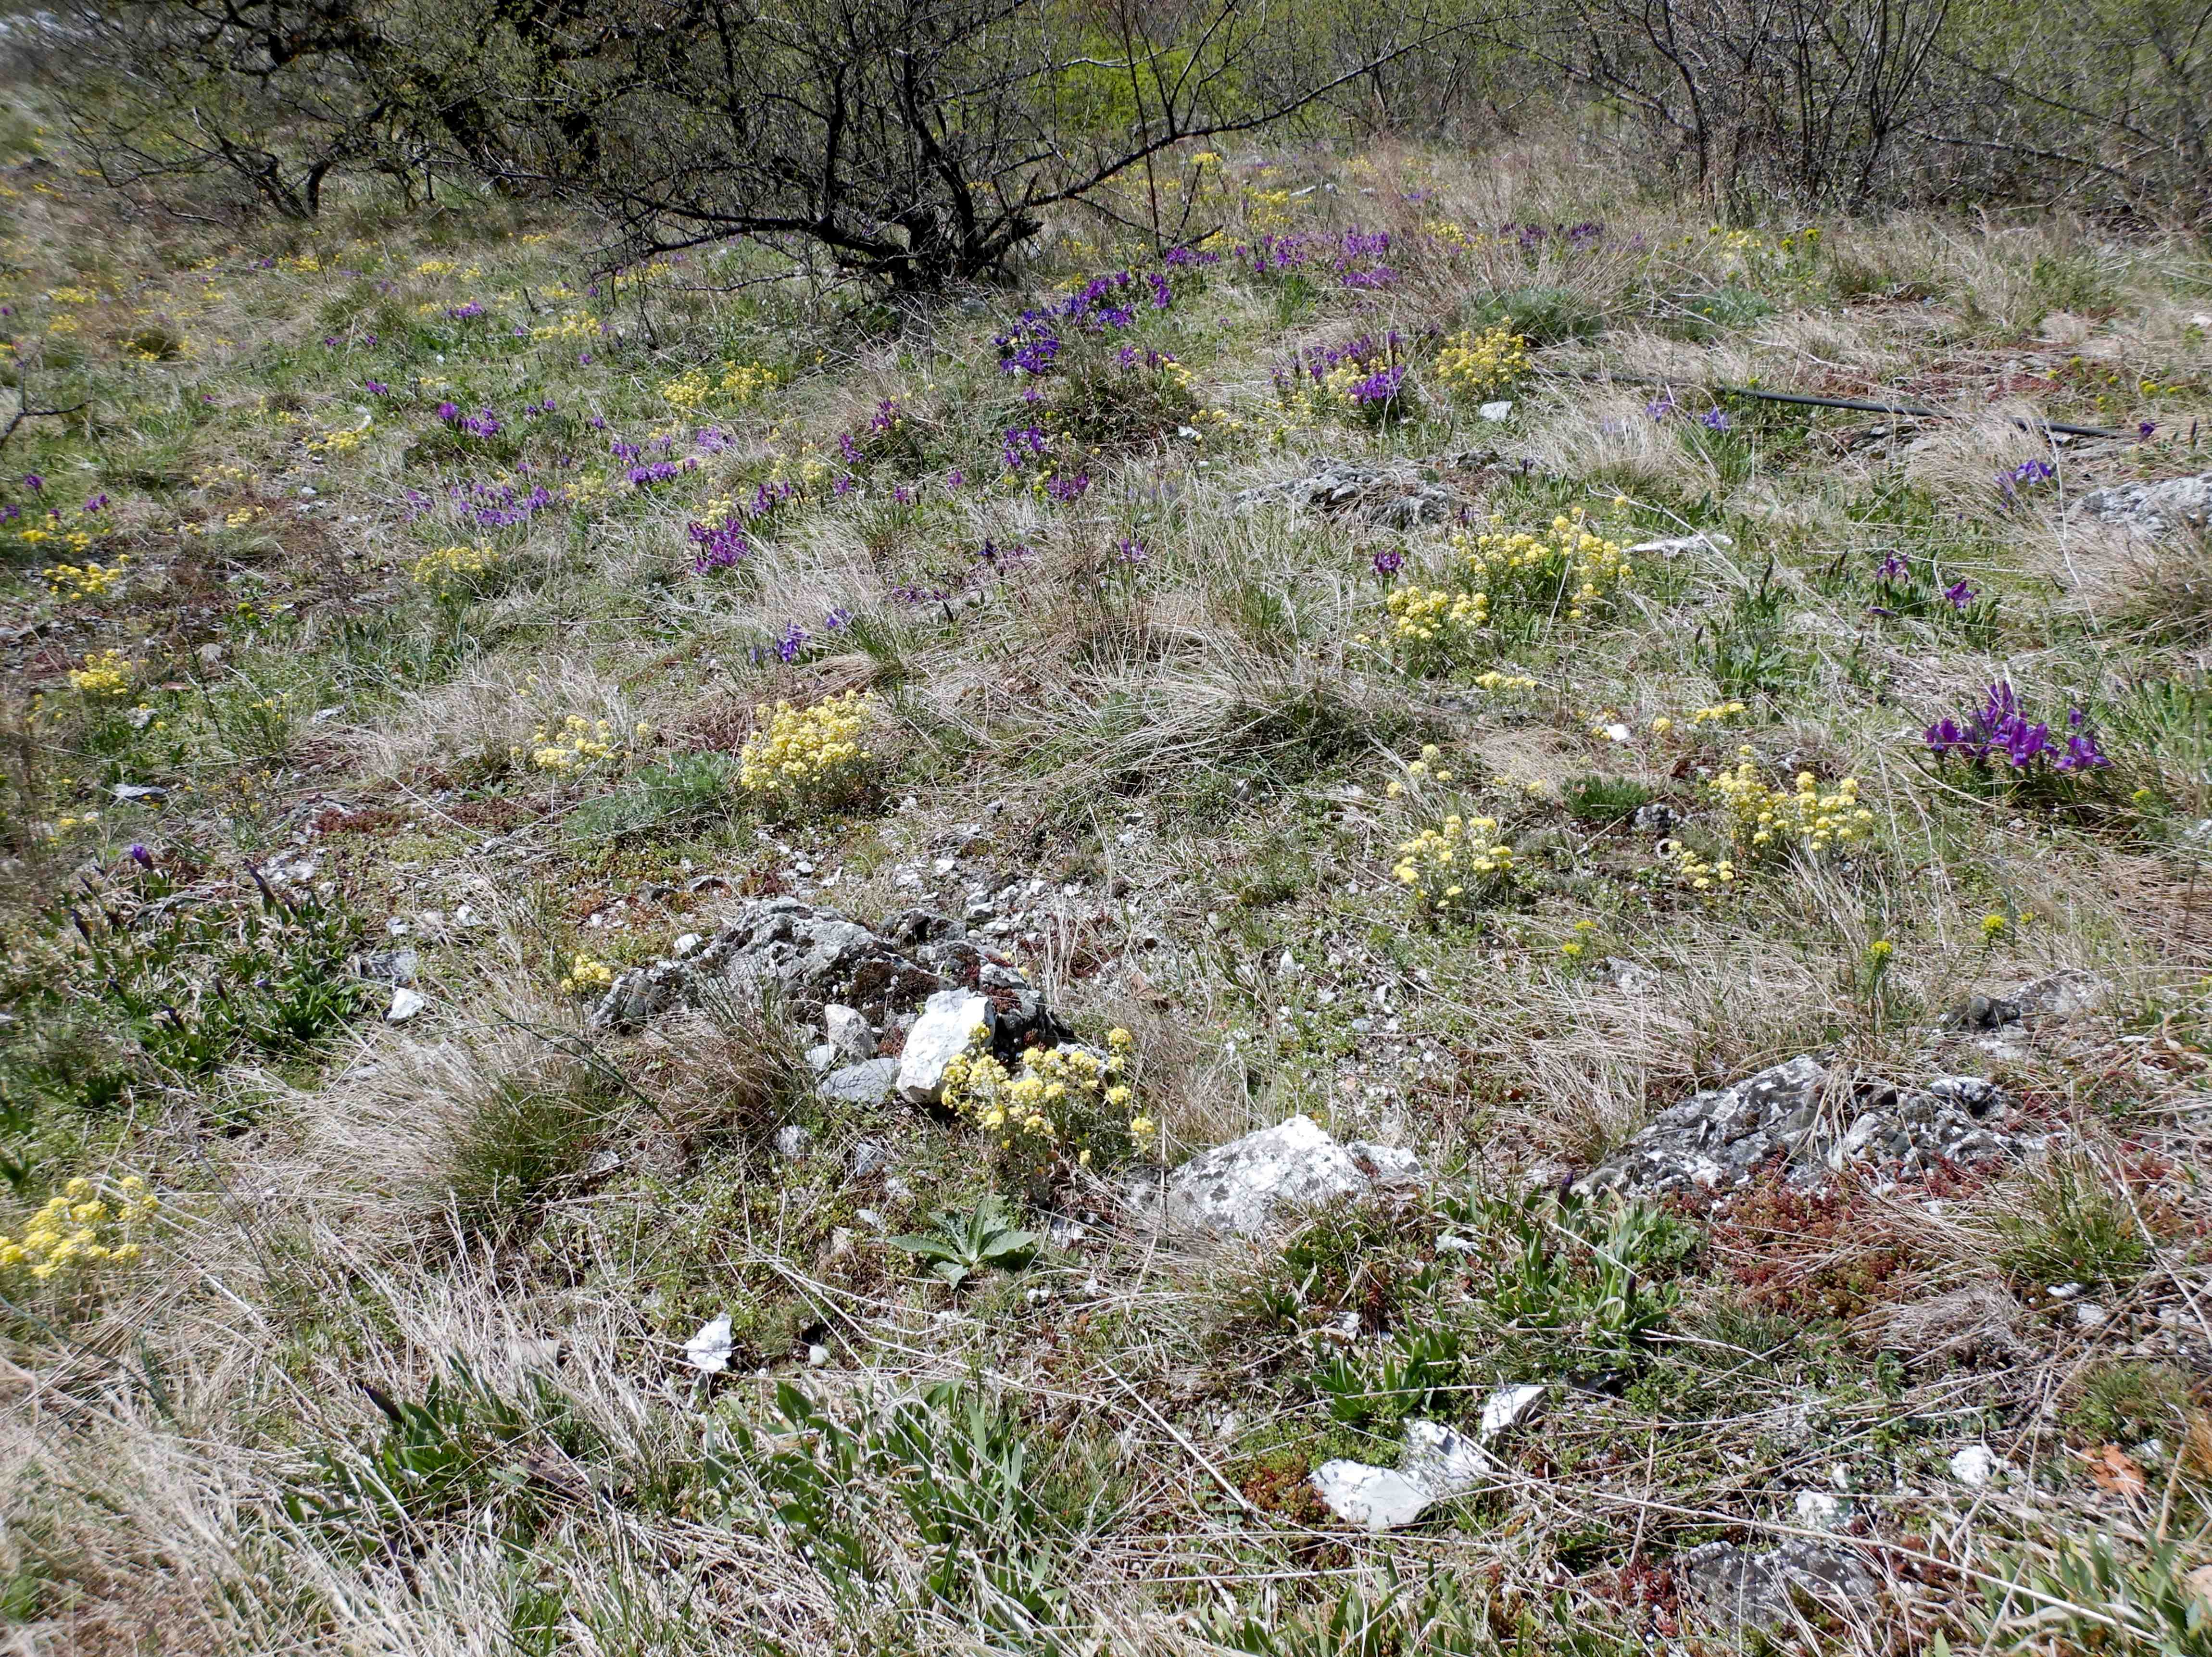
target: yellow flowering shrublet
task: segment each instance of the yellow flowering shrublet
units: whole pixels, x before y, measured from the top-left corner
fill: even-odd
[[[1526,373],[1529,363],[1526,339],[1512,331],[1510,317],[1502,324],[1478,333],[1465,330],[1449,337],[1436,361],[1436,373],[1439,381],[1452,391],[1474,398],[1489,398],[1513,388]]]
[[[1569,621],[1577,621],[1634,580],[1633,567],[1620,543],[1595,534],[1588,527],[1582,507],[1555,518],[1546,535],[1520,531],[1509,534],[1454,535],[1451,544],[1467,553],[1478,592],[1486,607],[1509,602],[1534,611],[1557,610]]]
[[[1759,776],[1755,763],[1747,756],[1731,771],[1724,771],[1709,785],[1723,806],[1731,838],[1739,847],[1758,852],[1796,843],[1820,850],[1865,839],[1875,820],[1873,813],[1859,804],[1857,780],[1846,776],[1831,791],[1823,792],[1811,772],[1800,772],[1790,790],[1770,787]]]
[[[534,733],[530,756],[533,768],[558,775],[571,774],[601,761],[611,758],[616,751],[608,720],[588,721],[578,714],[567,717],[558,734],[550,734],[545,727],[540,725]]]
[[[72,686],[88,697],[121,696],[130,690],[138,665],[112,648],[88,656],[83,667],[70,671],[68,677]]]
[[[1662,865],[1669,869],[1675,884],[1709,899],[1717,898],[1735,883],[1738,873],[1733,860],[1726,856],[1710,860],[1680,841],[1665,841],[1657,848]]]
[[[801,709],[785,701],[756,707],[757,727],[739,750],[739,784],[747,792],[764,800],[794,804],[831,804],[848,796],[861,782],[874,756],[862,743],[875,711],[872,699],[854,689]]]
[[[1134,1040],[1125,1029],[1109,1031],[1106,1055],[1075,1046],[1029,1051],[1012,1071],[987,1051],[963,1053],[946,1066],[944,1104],[997,1139],[1000,1150],[1042,1168],[1063,1159],[1087,1167],[1099,1151],[1118,1154],[1156,1133],[1156,1124],[1139,1112],[1127,1074]],[[988,1031],[980,1026],[970,1040],[979,1048],[988,1041]]]
[[[31,1217],[19,1238],[0,1235],[0,1273],[19,1274],[44,1284],[61,1274],[88,1270],[103,1263],[126,1264],[138,1259],[142,1247],[130,1234],[157,1209],[160,1204],[138,1175],[129,1175],[118,1182],[113,1199],[100,1196],[88,1180],[76,1176]]]
[[[76,599],[105,596],[122,579],[130,555],[119,555],[112,566],[88,561],[82,565],[62,563],[46,569],[43,576],[51,592],[59,598]]]
[[[408,568],[411,580],[419,585],[444,591],[467,585],[489,574],[496,564],[496,555],[487,544],[453,544],[431,550],[413,560]]]
[[[613,967],[579,950],[574,954],[569,969],[560,981],[560,990],[565,994],[587,993],[602,990],[611,985],[615,974]]]
[[[1477,635],[1504,625],[1506,631],[1523,631],[1551,617],[1580,622],[1634,581],[1633,566],[1619,543],[1589,530],[1580,507],[1554,519],[1548,534],[1455,534],[1450,543],[1468,558],[1473,581],[1464,588],[1425,587],[1415,584],[1393,589],[1384,599],[1387,624],[1382,639],[1419,671],[1443,666],[1474,642]],[[1516,676],[1499,675],[1492,687],[1530,688],[1516,683]]]
[[[1514,865],[1512,848],[1499,835],[1498,820],[1486,816],[1469,818],[1454,813],[1400,846],[1393,876],[1412,893],[1417,912],[1456,919],[1498,900],[1511,889]]]

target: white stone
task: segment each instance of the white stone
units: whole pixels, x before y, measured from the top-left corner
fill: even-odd
[[[1486,403],[1479,406],[1478,414],[1486,422],[1499,422],[1510,418],[1515,405],[1511,399]]]
[[[774,1137],[774,1144],[778,1154],[788,1159],[798,1159],[805,1156],[813,1146],[813,1134],[801,1124],[792,1123],[781,1127]]]
[[[1850,1517],[1850,1503],[1844,1498],[1828,1492],[1815,1490],[1802,1490],[1796,1493],[1794,1504],[1796,1516],[1799,1523],[1809,1528],[1824,1530],[1838,1528]]]
[[[1495,1464],[1473,1438],[1433,1421],[1412,1420],[1406,1424],[1406,1446],[1400,1457],[1399,1472],[1429,1490],[1432,1497],[1439,1499],[1477,1488],[1495,1472]]]
[[[828,1042],[816,1044],[807,1049],[805,1056],[810,1066],[817,1076],[825,1074],[836,1065],[840,1055],[837,1049]]]
[[[1377,1187],[1418,1185],[1423,1182],[1426,1171],[1419,1155],[1414,1150],[1358,1140],[1346,1147],[1364,1168],[1372,1168],[1371,1182]]]
[[[896,1058],[878,1058],[833,1070],[820,1079],[817,1089],[823,1097],[849,1102],[868,1104],[879,1103],[890,1096],[896,1083],[902,1061]]]
[[[1164,1213],[1170,1224],[1190,1231],[1253,1237],[1266,1231],[1276,1210],[1287,1205],[1312,1205],[1363,1194],[1370,1184],[1349,1151],[1310,1118],[1302,1114],[1194,1156],[1170,1175]]]
[[[1504,1386],[1493,1391],[1483,1405],[1478,1429],[1479,1438],[1486,1443],[1507,1429],[1517,1423],[1547,1390],[1540,1382]]]
[[[427,999],[422,993],[402,985],[394,988],[391,1005],[385,1017],[387,1022],[397,1023],[408,1021],[423,1011],[428,1005]]]
[[[877,1038],[865,1015],[852,1007],[833,1004],[824,1006],[823,1023],[828,1041],[833,1048],[848,1062],[857,1063],[875,1056]]]
[[[726,1369],[732,1350],[732,1320],[726,1314],[707,1322],[687,1341],[684,1349],[686,1359],[694,1368],[708,1375],[719,1374]]]
[[[1311,1484],[1334,1514],[1373,1534],[1413,1524],[1434,1500],[1428,1489],[1397,1472],[1338,1459],[1325,1463],[1311,1475]]]
[[[896,1086],[900,1098],[917,1105],[933,1105],[941,1099],[945,1071],[952,1059],[967,1050],[975,1028],[990,1024],[993,1009],[985,997],[968,991],[949,990],[933,993],[905,1039]]]
[[[1986,1487],[2007,1465],[1984,1445],[1974,1444],[1960,1449],[1948,1459],[1948,1468],[1952,1477],[1963,1485],[1976,1489]]]

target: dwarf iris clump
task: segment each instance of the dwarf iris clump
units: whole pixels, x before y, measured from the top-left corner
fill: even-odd
[[[2037,775],[2086,772],[2110,766],[2084,708],[2070,707],[2063,748],[2045,723],[2029,719],[2009,682],[1996,682],[1989,686],[1984,707],[1962,720],[1948,716],[1931,724],[1923,734],[1931,755],[1938,763],[1958,760],[1978,773],[1998,776],[2011,773],[2014,780]]]

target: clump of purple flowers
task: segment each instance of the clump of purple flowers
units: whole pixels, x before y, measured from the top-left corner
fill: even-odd
[[[1984,707],[1962,721],[1948,716],[1928,727],[1924,736],[1932,756],[1939,762],[1957,758],[1984,770],[1998,762],[2014,773],[2075,773],[2109,766],[2083,708],[2070,707],[2067,723],[2069,734],[2062,749],[2043,721],[2031,721],[2021,707],[2014,689],[2006,681],[1990,685]]]
[[[1407,369],[1404,364],[1392,364],[1378,369],[1352,385],[1346,392],[1352,402],[1364,411],[1380,412],[1389,408],[1400,395]]]
[[[2014,503],[2021,492],[2037,488],[2055,480],[2056,470],[2049,462],[2039,459],[2027,461],[1996,476],[1997,485],[2008,505]]]
[[[1073,474],[1056,473],[1047,480],[1046,491],[1052,498],[1065,504],[1070,504],[1080,499],[1091,486],[1091,479],[1085,468]]]
[[[775,639],[774,646],[775,655],[787,665],[796,661],[811,637],[805,629],[794,622]]]
[[[1395,547],[1384,549],[1375,553],[1372,561],[1372,567],[1376,576],[1386,582],[1395,578],[1403,566],[1405,555],[1402,549]]]
[[[1048,439],[1042,428],[1033,423],[1024,427],[1006,430],[1002,439],[1002,456],[1006,468],[1010,471],[1021,470],[1030,457],[1042,457],[1047,452]]]
[[[749,557],[751,549],[749,541],[738,527],[726,522],[717,526],[695,521],[689,525],[688,532],[696,549],[694,562],[695,572],[702,574],[732,568]]]

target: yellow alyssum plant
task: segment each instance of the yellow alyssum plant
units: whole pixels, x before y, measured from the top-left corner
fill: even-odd
[[[580,715],[569,715],[556,734],[540,725],[534,733],[530,756],[534,768],[560,775],[568,775],[612,757],[617,750],[608,720],[588,721]]]
[[[568,972],[561,979],[559,987],[563,994],[589,993],[605,989],[611,985],[616,974],[611,964],[599,960],[580,950],[574,954]]]
[[[1515,866],[1512,847],[1500,835],[1498,819],[1486,816],[1468,817],[1454,813],[1400,845],[1394,876],[1411,894],[1418,913],[1461,919],[1510,891]]]
[[[1488,398],[1513,389],[1527,372],[1529,361],[1525,337],[1512,332],[1510,317],[1504,323],[1478,333],[1468,329],[1449,337],[1435,363],[1436,377],[1448,390],[1471,398]]]
[[[61,1274],[90,1269],[103,1263],[126,1264],[139,1258],[141,1246],[130,1234],[158,1208],[159,1202],[139,1176],[130,1174],[118,1182],[113,1201],[100,1195],[88,1179],[76,1176],[31,1217],[19,1238],[0,1235],[0,1273],[21,1274],[43,1284]]]
[[[1486,631],[1525,635],[1548,619],[1580,623],[1634,582],[1633,563],[1619,543],[1595,533],[1578,507],[1555,519],[1547,532],[1454,534],[1450,544],[1468,558],[1471,581],[1459,589],[1410,585],[1395,589],[1385,597],[1386,627],[1382,639],[1419,671],[1446,665]]]
[[[106,649],[89,656],[82,667],[70,671],[68,677],[72,686],[88,697],[109,697],[124,695],[130,689],[138,665],[113,649]]]
[[[760,800],[781,804],[824,806],[842,802],[860,785],[874,756],[863,742],[876,712],[873,699],[854,689],[802,708],[784,701],[756,706],[757,727],[740,747],[739,786]]]
[[[82,565],[63,563],[47,568],[43,575],[51,592],[64,599],[104,597],[122,579],[130,561],[127,554],[120,555],[111,566],[88,561]]]
[[[1012,1071],[986,1050],[961,1054],[946,1067],[943,1099],[947,1107],[997,1138],[1001,1150],[1041,1171],[1062,1158],[1086,1167],[1098,1153],[1118,1154],[1154,1135],[1157,1125],[1137,1110],[1133,1089],[1126,1078],[1134,1040],[1125,1029],[1110,1030],[1105,1056],[1076,1046],[1031,1050]],[[970,1040],[980,1049],[988,1041],[988,1030],[980,1026]]]
[[[1722,772],[1709,786],[1723,807],[1731,838],[1739,847],[1756,853],[1797,843],[1819,851],[1865,839],[1875,821],[1874,813],[1861,804],[1856,778],[1844,777],[1832,790],[1823,791],[1811,771],[1800,772],[1789,789],[1770,786],[1760,776],[1755,762],[1747,756],[1733,770]]]
[[[444,592],[469,584],[491,573],[496,562],[496,555],[488,545],[480,543],[448,545],[428,551],[412,561],[409,567],[410,578],[416,584]]]
[[[1451,544],[1467,553],[1478,593],[1487,607],[1510,601],[1536,610],[1556,609],[1570,621],[1581,621],[1591,609],[1634,581],[1634,567],[1620,543],[1596,534],[1589,527],[1582,507],[1554,518],[1547,533],[1481,534],[1471,539],[1462,533],[1453,536]]]

